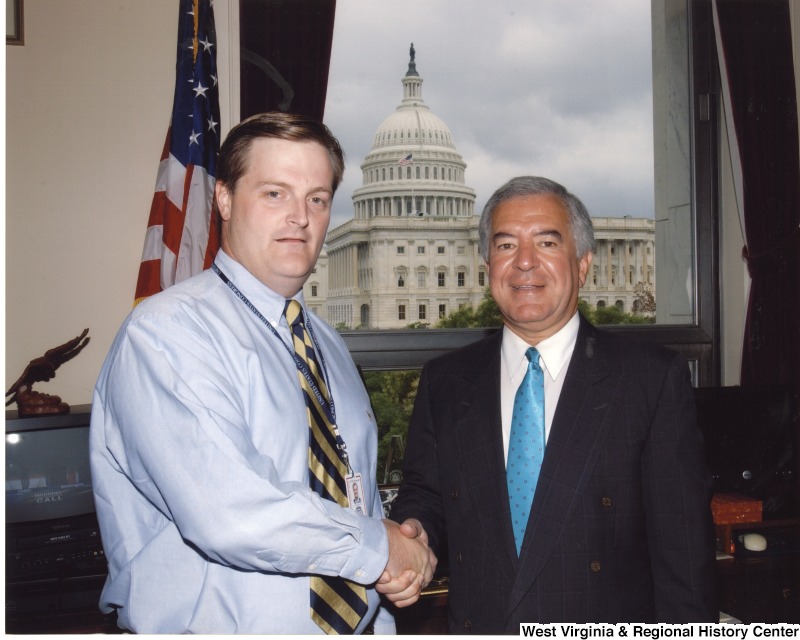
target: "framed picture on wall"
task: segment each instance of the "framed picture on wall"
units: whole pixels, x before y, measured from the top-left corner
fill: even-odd
[[[20,45],[24,44],[23,16],[23,4],[24,0],[6,0],[6,27],[7,45]]]

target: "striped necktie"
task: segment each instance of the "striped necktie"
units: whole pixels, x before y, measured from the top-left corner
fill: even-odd
[[[298,376],[306,404],[309,429],[309,468],[310,486],[319,495],[344,507],[349,506],[345,478],[348,471],[335,429],[330,397],[311,337],[305,326],[302,306],[295,300],[287,300],[285,315],[292,332],[295,353],[305,366],[303,371],[298,361]],[[366,588],[340,577],[311,576],[310,616],[327,634],[352,634],[368,610]]]
[[[544,409],[544,381],[543,372],[538,362],[540,353],[532,347],[527,350],[526,355],[529,360],[526,374],[516,394],[513,409],[507,463],[507,482],[513,528],[518,556],[519,555],[527,525],[533,498],[537,484],[545,446]]]

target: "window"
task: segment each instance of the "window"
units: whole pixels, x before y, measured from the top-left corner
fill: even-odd
[[[462,256],[466,254],[466,247],[462,245],[459,245],[457,248],[457,255],[462,255]]]
[[[417,272],[418,279],[417,286],[420,288],[425,288],[426,286],[426,272],[422,271]]]
[[[465,285],[465,279],[466,275],[464,271],[458,271],[457,274],[457,286],[460,287],[464,287]]]
[[[311,296],[313,297],[317,297],[318,295],[318,285],[315,284],[311,286]]]
[[[439,304],[438,309],[438,318],[441,319],[445,318],[447,314],[446,308],[447,310],[447,308],[446,304]]]
[[[405,320],[406,318],[406,306],[405,304],[402,304],[398,305],[398,319],[401,320]]]
[[[709,3],[692,0],[668,0],[663,3],[645,3],[648,25],[640,21],[627,29],[632,38],[645,37],[652,53],[642,57],[652,76],[652,106],[636,116],[654,139],[649,161],[645,158],[637,165],[655,167],[655,204],[649,214],[656,220],[655,241],[633,250],[637,260],[650,255],[648,261],[637,264],[632,278],[652,282],[657,294],[657,326],[637,327],[613,327],[614,331],[634,331],[644,340],[666,344],[683,352],[696,367],[697,379],[708,385],[716,382],[715,367],[719,367],[719,336],[713,319],[719,319],[719,287],[714,283],[719,273],[713,262],[714,252],[695,249],[712,245],[718,238],[715,213],[719,163],[716,140],[718,123],[715,62],[708,57],[713,48],[713,25]],[[626,310],[634,309],[634,300],[620,294],[631,281],[624,244],[618,253],[612,241],[607,243],[604,254],[595,255],[594,270],[580,297],[599,308],[622,300]],[[455,124],[449,105],[436,103],[431,94],[424,96],[434,112]],[[424,56],[419,48],[418,68],[430,86],[437,82],[424,65]],[[460,145],[467,167],[468,185],[474,187],[474,162]],[[617,216],[629,211],[639,217],[638,209],[628,207],[627,199],[619,198]],[[478,270],[477,283],[484,288],[488,284],[485,272]],[[585,200],[589,196],[576,185],[564,184]],[[615,79],[610,87],[632,89],[625,77],[620,85]],[[445,287],[446,274],[437,272],[437,286]],[[386,350],[404,358],[403,347],[394,352],[389,339]],[[432,215],[448,211],[445,206],[427,209]],[[466,332],[451,344],[475,339]],[[395,105],[395,94],[388,100],[387,116]],[[685,159],[685,166],[673,166],[678,155]],[[443,257],[446,245],[437,245],[436,254]],[[614,255],[616,265],[599,263]],[[440,347],[442,338],[432,338],[435,350]],[[400,204],[392,203],[392,211],[401,211]],[[612,280],[620,293],[610,290]],[[448,301],[450,311],[459,303]],[[618,278],[611,268],[622,269]],[[332,76],[329,93],[337,80]],[[618,72],[612,67],[608,68],[609,75]],[[438,168],[434,166],[434,178],[438,178]],[[334,132],[342,129],[332,122]],[[483,202],[475,203],[479,213]],[[452,131],[457,142],[459,131]],[[422,133],[426,139],[433,131]],[[353,351],[358,362],[358,348]]]
[[[421,303],[418,307],[418,316],[419,320],[425,320],[426,318],[426,305]]]
[[[417,252],[420,256],[421,255],[425,254],[425,247],[424,245],[421,245],[417,246]]]
[[[405,254],[405,246],[397,246],[396,249],[396,253],[399,255]]]

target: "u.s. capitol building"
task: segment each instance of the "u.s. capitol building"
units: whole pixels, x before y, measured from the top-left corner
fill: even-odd
[[[403,96],[400,106],[380,124],[374,136],[372,148],[361,165],[362,185],[353,192],[354,218],[328,232],[325,249],[304,289],[307,304],[334,326],[342,328],[395,329],[418,323],[431,325],[462,306],[478,306],[489,283],[486,268],[478,250],[478,214],[475,210],[475,192],[465,181],[466,163],[457,151],[449,127],[422,101],[422,77],[417,73],[413,44],[408,69],[402,80]],[[638,282],[655,283],[654,224],[652,218],[593,218],[598,242],[593,267],[580,296],[594,306],[617,306],[626,313],[635,310],[634,286]]]

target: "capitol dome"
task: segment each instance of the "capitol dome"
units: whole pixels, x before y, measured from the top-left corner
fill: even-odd
[[[478,218],[474,213],[475,191],[465,184],[466,164],[457,150],[449,128],[423,101],[421,91],[423,80],[416,70],[415,53],[412,43],[407,73],[402,78],[403,95],[400,104],[376,129],[372,139],[372,147],[361,165],[363,182],[353,193],[353,218],[328,232],[326,237],[327,263],[319,263],[321,271],[306,289],[306,299],[316,311],[322,308],[328,322],[334,326],[367,329],[397,329],[433,325],[453,311],[465,307],[477,307],[483,298],[487,280],[486,268],[478,249]],[[327,291],[320,282],[328,284]]]
[[[456,149],[451,132],[443,120],[436,116],[424,102],[421,89],[423,81],[416,69],[415,51],[412,43],[408,70],[402,79],[403,95],[401,103],[379,126],[374,134],[372,148],[362,164],[362,186],[354,191],[353,196],[356,219],[366,219],[377,216],[473,216],[475,191],[465,185],[465,162]]]
[[[450,131],[447,126],[439,117],[432,113],[424,103],[415,100],[409,104],[401,105],[396,112],[385,119],[378,129],[374,137],[372,150],[395,146],[407,147],[409,142],[440,146],[455,149]]]

